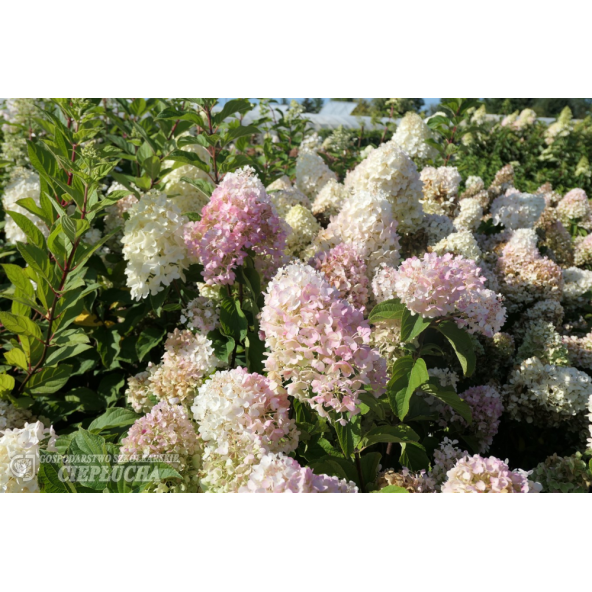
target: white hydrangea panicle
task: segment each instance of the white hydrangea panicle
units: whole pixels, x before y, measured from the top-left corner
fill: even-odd
[[[573,418],[585,410],[592,391],[592,380],[586,373],[571,367],[566,367],[549,364],[543,364],[539,358],[533,357],[523,361],[510,375],[507,383],[504,388],[505,409],[513,419],[539,425],[552,425],[559,426],[564,422]]]
[[[337,179],[335,173],[331,171],[322,158],[316,152],[308,150],[302,151],[301,149],[296,162],[296,187],[303,193],[312,199],[319,193],[326,183],[333,179]]]
[[[36,173],[24,168],[20,168],[15,170],[12,176],[12,181],[5,187],[2,198],[2,205],[5,212],[10,211],[24,215],[37,227],[46,238],[49,236],[49,230],[42,220],[28,211],[17,203],[20,199],[32,198],[36,205],[40,208],[40,184],[39,177]],[[4,232],[8,243],[15,244],[19,242],[27,243],[27,236],[9,215],[5,215],[5,223]]]
[[[22,429],[6,429],[0,432],[0,493],[34,493],[39,492],[37,477],[40,459],[40,449],[45,449],[49,451],[56,451],[55,446],[56,437],[53,427],[45,428],[42,422],[38,421],[34,423],[25,423]]]
[[[448,216],[439,214],[426,214],[422,222],[422,227],[427,234],[428,240],[428,246],[432,246],[438,243],[454,232],[456,231],[452,220]]]
[[[546,205],[543,195],[533,195],[525,193],[520,193],[516,191],[508,191],[505,195],[501,195],[494,200],[491,206],[491,212],[494,224],[502,224],[507,229],[534,228],[544,210]]]
[[[423,217],[423,212],[420,201],[422,194],[422,185],[416,165],[400,146],[392,140],[382,144],[374,150],[354,169],[347,174],[345,181],[345,187],[356,196],[367,192],[374,195],[381,194],[391,203],[393,215],[400,225],[400,230],[406,233],[415,231],[420,227]]]
[[[477,261],[481,259],[482,253],[472,231],[465,230],[460,232],[451,233],[432,247],[432,251],[440,255],[445,253],[449,253]]]
[[[438,153],[436,149],[425,142],[429,139],[434,140],[435,135],[426,124],[423,118],[417,113],[410,111],[405,114],[401,120],[391,141],[396,143],[412,158],[416,158],[422,160],[434,159]]]
[[[420,178],[423,184],[423,196],[422,205],[424,213],[435,214],[455,215],[457,210],[458,190],[462,178],[455,167],[443,167],[435,168],[430,166],[424,168],[421,172]]]
[[[123,239],[123,254],[127,264],[126,270],[127,284],[131,289],[131,294],[134,299],[139,300],[158,293],[177,279],[184,279],[184,271],[190,263],[183,235],[183,228],[188,220],[174,203],[163,193],[152,191],[144,195],[141,200],[128,210],[129,218],[125,223]]]
[[[310,245],[321,229],[320,225],[310,210],[300,205],[295,205],[288,212],[285,219],[291,230],[286,240],[286,253],[296,257],[300,257],[306,248]]]
[[[400,258],[400,245],[397,231],[398,223],[393,217],[389,201],[381,194],[366,192],[360,192],[348,198],[344,204],[338,216],[333,219],[326,230],[321,232],[317,237],[314,244],[317,252],[325,251],[342,242],[348,243],[358,249],[359,253],[366,262],[368,277],[371,280],[375,272],[383,263],[394,267],[398,265]]]
[[[346,188],[335,179],[330,179],[318,193],[312,205],[312,213],[316,215],[322,215],[328,218],[338,214],[343,204],[350,195]]]
[[[476,231],[480,224],[483,216],[483,209],[478,199],[472,198],[465,198],[459,202],[460,211],[453,222],[454,226],[457,231]]]

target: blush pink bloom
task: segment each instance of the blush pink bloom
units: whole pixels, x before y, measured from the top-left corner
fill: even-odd
[[[251,250],[257,255],[256,265],[266,279],[271,278],[283,261],[283,254],[286,244],[287,229],[279,217],[271,200],[252,168],[246,167],[234,173],[229,173],[214,191],[208,204],[203,207],[201,220],[185,225],[185,241],[190,255],[198,259],[204,266],[203,278],[208,285],[232,284],[235,280],[234,268],[241,265]]]

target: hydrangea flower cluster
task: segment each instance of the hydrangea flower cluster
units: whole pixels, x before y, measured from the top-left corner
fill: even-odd
[[[123,236],[123,228],[125,224],[124,214],[128,212],[132,206],[138,203],[138,198],[132,192],[121,198],[114,204],[106,207],[104,221],[105,232],[108,234],[120,227],[120,230],[109,239],[108,243],[111,248],[120,248],[121,239]],[[122,191],[127,189],[122,184],[115,182],[110,187],[106,194],[109,195],[115,191]]]
[[[559,425],[585,410],[592,392],[592,379],[585,373],[574,368],[545,364],[535,356],[522,362],[510,375],[507,383],[504,388],[505,409],[511,417],[517,420],[546,425]]]
[[[459,395],[469,406],[471,410],[472,420],[470,431],[479,443],[479,452],[482,453],[486,452],[492,444],[494,436],[497,434],[503,409],[502,399],[498,389],[488,385],[471,387]],[[467,425],[464,419],[458,415],[450,408],[446,406],[447,414],[447,420],[465,426]]]
[[[500,330],[505,320],[505,309],[498,295],[483,287],[486,279],[480,275],[480,270],[473,261],[460,257],[455,257],[450,254],[439,256],[434,253],[428,253],[421,259],[414,257],[405,260],[392,275],[394,282],[394,291],[399,299],[413,312],[428,318],[451,315],[460,327],[465,327],[471,333],[477,332],[490,337]]]
[[[391,469],[383,472],[378,475],[377,486],[379,490],[389,486],[394,486],[401,487],[412,493],[436,493],[436,482],[430,474],[423,470],[418,473],[412,473],[405,466],[399,473]]]
[[[497,272],[499,280],[500,290],[508,301],[507,307],[511,310],[516,310],[523,306],[541,300],[560,300],[563,293],[564,283],[561,268],[547,257],[542,257],[537,249],[530,244],[521,244],[513,239],[503,248],[502,254],[497,263]],[[528,234],[516,234],[517,238],[528,237]]]
[[[204,335],[191,333],[193,331],[175,329],[173,333],[169,334],[165,344],[165,352],[161,363],[156,366],[150,366],[150,375],[148,379],[151,391],[159,400],[166,400],[171,404],[191,404],[197,388],[210,373],[214,371],[218,363],[210,340]]]
[[[426,232],[428,240],[427,245],[432,246],[443,240],[449,235],[456,231],[452,220],[447,215],[433,214],[426,214],[422,222],[422,229]]]
[[[0,400],[0,432],[7,429],[22,428],[25,423],[34,423],[34,419],[30,410],[16,407],[8,401]]]
[[[241,265],[247,256],[247,251],[251,250],[264,259],[257,258],[257,264],[265,263],[261,270],[266,278],[270,278],[281,263],[287,233],[267,193],[251,167],[245,167],[234,173],[229,173],[213,192],[209,202],[202,210],[202,217],[200,221],[187,224],[185,228],[185,243],[191,255],[201,261],[204,266],[203,277],[207,284],[232,284],[235,280],[234,268]]]
[[[506,229],[533,228],[541,216],[546,205],[544,197],[540,195],[533,195],[525,193],[520,193],[514,190],[496,198],[491,205],[491,212],[494,224],[502,224]]]
[[[322,416],[327,417],[331,411],[341,414],[348,412],[358,413],[358,396],[366,386],[372,387],[374,396],[379,396],[385,391],[386,377],[386,365],[384,359],[368,345],[370,340],[370,329],[361,311],[339,298],[339,292],[333,288],[321,273],[307,265],[291,264],[279,271],[268,287],[261,315],[261,328],[270,352],[266,361],[266,369],[275,389],[281,391],[283,382],[290,381],[286,388],[288,394],[309,403]]]
[[[562,294],[564,304],[571,306],[581,306],[590,302],[590,294],[592,290],[592,271],[588,270],[583,270],[577,267],[571,267],[563,270],[562,276],[563,284],[563,290]]]
[[[129,219],[125,222],[123,242],[123,254],[127,264],[125,272],[132,297],[138,300],[145,298],[150,294],[154,295],[177,279],[184,279],[184,270],[191,264],[183,238],[183,226],[189,221],[164,193],[152,191],[144,195],[141,200],[131,206],[128,211]]]
[[[152,408],[154,404],[152,398],[155,398],[151,391],[151,385],[149,379],[151,375],[150,369],[147,371],[141,372],[132,377],[128,378],[127,387],[125,393],[128,404],[138,413],[148,413]]]
[[[199,296],[188,303],[181,313],[180,322],[189,328],[205,335],[209,332],[217,328],[219,324],[219,310],[214,301],[203,296]]]
[[[582,189],[577,188],[568,192],[558,204],[556,208],[556,213],[560,221],[564,224],[568,226],[574,221],[580,226],[592,231],[592,210],[586,194]]]
[[[365,192],[375,195],[381,193],[388,199],[392,206],[393,217],[399,222],[401,232],[415,232],[420,226],[424,215],[420,201],[422,184],[416,166],[407,154],[402,150],[398,144],[391,140],[372,151],[355,169],[347,174],[344,186],[356,195]]]
[[[520,362],[524,360],[535,356],[544,363],[565,366],[569,366],[569,358],[567,348],[563,341],[562,337],[556,330],[554,324],[538,319],[527,324],[522,343],[516,353],[516,361]]]
[[[575,247],[574,258],[574,262],[576,266],[581,267],[592,267],[592,234],[589,234],[584,238],[576,243]]]
[[[282,454],[268,453],[262,457],[259,463],[252,468],[248,481],[238,489],[239,493],[358,493],[358,489],[354,482],[339,479],[325,474],[317,475],[308,467],[303,467],[295,460]]]
[[[405,114],[401,120],[392,139],[397,144],[412,158],[423,160],[433,159],[437,154],[437,150],[425,142],[428,139],[435,139],[434,134],[426,124],[423,118],[417,113],[410,111]]]
[[[528,474],[521,471],[511,471],[506,463],[494,457],[485,458],[475,453],[475,455],[462,457],[447,474],[447,478],[442,487],[442,493],[539,493],[541,488],[529,481]]]
[[[295,170],[297,188],[303,193],[312,199],[316,196],[331,179],[336,180],[337,178],[334,172],[330,170],[321,157],[313,151],[309,150],[301,150],[297,158]]]
[[[360,255],[366,263],[368,278],[372,278],[377,268],[383,263],[393,266],[398,264],[400,257],[400,249],[399,236],[397,232],[398,223],[392,216],[390,203],[379,194],[375,195],[365,192],[350,197],[344,204],[338,216],[333,219],[326,230],[319,233],[313,247],[318,251],[325,251],[342,242],[350,244],[357,248]]]
[[[467,259],[471,259],[477,261],[481,259],[482,253],[472,231],[465,230],[460,232],[453,232],[432,247],[432,251],[440,255],[447,253],[461,256]]]
[[[291,231],[287,238],[286,245],[286,254],[299,257],[303,252],[312,242],[321,229],[321,227],[310,210],[300,205],[295,205],[289,211],[285,219]]]
[[[42,448],[55,453],[55,442],[56,438],[53,427],[45,428],[42,422],[38,421],[34,423],[25,423],[22,428],[6,429],[1,432],[0,443],[0,493],[35,493],[39,491],[37,475],[30,475],[31,466],[30,462],[34,456],[33,468],[38,469],[40,457],[39,451]]]
[[[258,463],[266,453],[290,452],[296,448],[298,441],[298,433],[293,420],[289,418],[289,402],[285,394],[273,392],[269,379],[254,373],[250,374],[244,367],[232,370],[218,372],[200,387],[192,409],[193,415],[199,426],[199,432],[204,444],[202,484],[209,491],[237,491],[248,479],[252,466]]]
[[[590,332],[583,337],[579,337],[571,335],[564,335],[561,337],[563,345],[565,346],[570,365],[586,370],[592,370],[592,332]]]
[[[165,401],[162,401],[153,407],[151,411],[134,422],[129,431],[127,437],[122,440],[121,454],[128,460],[152,458],[166,454],[178,455],[180,459],[171,461],[172,466],[183,469],[189,459],[199,452],[200,446],[198,437],[184,407],[180,405],[172,405]]]
[[[40,207],[40,185],[39,176],[35,173],[22,167],[14,171],[11,182],[5,187],[2,198],[2,205],[5,212],[12,211],[24,215],[31,220],[47,239],[49,234],[49,230],[40,218],[30,213],[17,203],[20,199],[32,198],[36,205]],[[4,232],[8,243],[15,244],[19,242],[27,243],[27,236],[9,215],[5,215],[5,223]]]
[[[315,215],[321,215],[327,218],[337,215],[346,199],[350,196],[346,188],[335,179],[330,179],[318,193],[312,205],[312,213]]]
[[[588,493],[591,483],[587,465],[580,454],[578,453],[567,457],[559,457],[556,453],[539,463],[532,473],[532,479],[541,484],[545,493]]]
[[[466,198],[459,201],[460,211],[453,222],[455,228],[458,232],[463,231],[476,231],[480,224],[483,216],[483,209],[478,199],[474,198]]]
[[[269,197],[274,205],[279,216],[285,219],[291,209],[297,205],[310,210],[311,206],[311,203],[308,197],[294,187],[290,187],[286,189],[270,191],[267,189]]]
[[[341,243],[327,252],[320,253],[311,264],[324,275],[328,282],[338,290],[340,298],[347,301],[356,308],[362,309],[368,301],[368,279],[366,273],[366,265],[355,246],[346,243]]]
[[[442,167],[436,168],[429,166],[423,169],[420,176],[423,186],[423,208],[426,213],[450,215],[455,213],[458,190],[462,178],[455,167]]]

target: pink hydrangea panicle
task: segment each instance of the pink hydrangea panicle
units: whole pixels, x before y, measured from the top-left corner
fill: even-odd
[[[323,474],[317,475],[308,467],[303,467],[295,460],[282,454],[268,454],[263,456],[259,464],[253,467],[248,482],[239,489],[239,493],[358,493],[358,487],[352,482]]]
[[[347,300],[354,308],[364,309],[368,299],[368,279],[366,273],[366,264],[356,247],[347,243],[341,243],[327,252],[319,253],[311,264],[319,271],[323,273],[330,284],[339,291],[340,298]]]
[[[287,228],[278,215],[274,205],[251,167],[245,167],[233,173],[228,173],[213,193],[208,204],[203,207],[201,221],[188,223],[185,228],[185,241],[190,255],[201,261],[204,266],[203,278],[208,285],[232,284],[235,280],[234,268],[242,264],[250,250],[260,257],[262,262],[260,269],[268,280],[282,263],[286,246]]]
[[[382,281],[389,279],[397,296],[411,312],[430,318],[452,315],[457,324],[472,333],[478,332],[490,337],[500,330],[505,320],[505,309],[499,296],[494,292],[483,287],[487,278],[481,276],[481,271],[474,261],[450,254],[440,256],[434,253],[426,253],[422,259],[415,257],[407,259],[394,272],[390,271]],[[384,293],[389,290],[377,283],[380,292]]]
[[[323,417],[328,417],[328,412],[333,411],[339,414],[358,413],[359,394],[369,387],[377,398],[386,390],[386,362],[377,351],[370,347],[370,328],[361,311],[340,298],[339,292],[329,284],[325,276],[308,265],[292,264],[280,270],[268,287],[261,315],[261,328],[270,352],[266,361],[267,374],[279,390],[285,382],[288,394],[307,402]]]
[[[540,485],[534,483],[528,479],[528,473],[520,470],[511,471],[506,463],[495,457],[484,458],[477,454],[473,456],[463,456],[447,474],[447,478],[442,487],[442,493],[540,493]]]
[[[184,460],[198,453],[199,443],[198,437],[184,407],[180,405],[172,405],[165,401],[162,401],[153,407],[151,412],[138,419],[131,427],[127,437],[122,440],[121,452],[123,456],[142,459],[167,454],[176,454]]]

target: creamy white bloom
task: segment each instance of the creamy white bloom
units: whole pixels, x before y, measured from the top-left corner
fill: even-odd
[[[381,145],[370,153],[368,157],[353,170],[348,173],[345,180],[345,187],[354,194],[358,195],[365,192],[376,194],[380,193],[389,200],[392,206],[393,215],[398,222],[401,232],[413,232],[419,228],[423,217],[423,213],[420,201],[422,194],[422,184],[415,164],[400,146],[392,140]]]
[[[335,179],[330,179],[319,192],[312,205],[312,210],[313,214],[322,214],[328,217],[337,215],[341,208],[345,200],[349,197],[349,193],[346,188]]]
[[[50,451],[55,451],[55,433],[52,427],[46,429],[41,421],[32,424],[26,423],[22,429],[7,429],[3,431],[0,440],[0,493],[34,493],[39,491],[37,476],[39,464],[39,451],[42,446]]]
[[[454,226],[457,231],[476,231],[480,224],[483,216],[483,209],[478,199],[474,198],[467,198],[461,200],[459,204],[460,208],[460,212],[453,221]]]
[[[152,191],[143,196],[141,200],[129,209],[129,219],[125,222],[124,235],[122,239],[124,257],[127,262],[126,273],[128,286],[134,299],[146,298],[150,294],[155,295],[176,279],[184,279],[184,271],[190,264],[183,236],[183,226],[189,221],[164,193]]]
[[[427,139],[435,139],[435,135],[426,124],[420,115],[414,112],[407,112],[401,120],[392,139],[396,143],[411,157],[426,160],[435,158],[438,154],[436,149],[430,146],[426,142]]]
[[[543,422],[548,425],[557,425],[585,410],[592,392],[592,379],[585,373],[574,368],[558,366],[551,364],[543,364],[539,358],[532,357],[523,361],[510,375],[508,383],[504,386],[504,393],[506,401],[505,409],[512,418],[530,423],[542,417]]]
[[[296,185],[298,189],[309,197],[314,198],[329,180],[337,178],[334,172],[333,173],[319,155],[312,151],[300,151],[296,163]]]
[[[536,224],[544,210],[546,205],[543,195],[532,195],[525,193],[515,192],[509,192],[496,198],[491,205],[491,213],[495,224],[503,224],[505,228],[509,229],[528,228],[533,228]]]
[[[21,199],[32,198],[37,206],[40,207],[40,185],[39,178],[37,174],[27,169],[21,168],[14,173],[13,180],[5,187],[2,199],[2,203],[4,211],[12,211],[23,215],[33,222],[46,238],[49,236],[49,230],[42,220],[16,203]],[[27,242],[27,238],[25,234],[9,215],[5,215],[5,226],[4,230],[7,242],[14,244],[18,242]]]
[[[461,255],[467,259],[480,260],[482,253],[472,232],[465,230],[466,231],[452,233],[433,246],[432,250],[440,255],[447,253],[451,253],[455,255]]]
[[[296,205],[289,210],[285,218],[286,222],[291,227],[291,232],[288,236],[286,242],[286,254],[299,257],[306,247],[310,244],[321,229],[321,227],[312,213],[306,208],[301,205]]]
[[[428,237],[428,245],[431,247],[455,231],[453,221],[448,216],[441,214],[426,214],[423,219],[422,223],[422,227],[425,231]]]
[[[456,168],[447,166],[436,168],[430,166],[424,168],[421,172],[421,180],[423,184],[423,197],[422,204],[424,212],[428,213],[454,215],[456,208],[456,204],[461,177]]]

